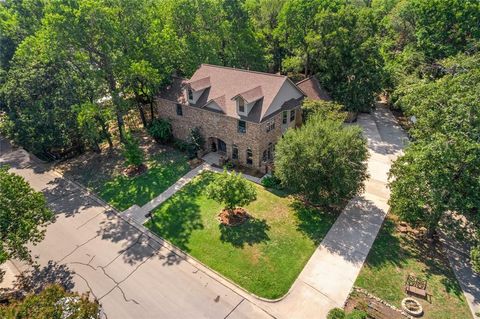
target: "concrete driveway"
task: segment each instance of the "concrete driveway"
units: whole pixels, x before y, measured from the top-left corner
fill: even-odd
[[[171,251],[150,240],[137,229],[98,203],[85,192],[61,178],[49,169],[48,165],[39,163],[22,149],[14,149],[4,140],[0,140],[0,165],[9,164],[12,171],[24,177],[38,191],[42,191],[47,197],[50,206],[56,213],[56,222],[48,226],[45,240],[32,248],[32,253],[40,265],[39,269],[33,271],[33,278],[39,281],[59,281],[68,287],[81,292],[90,291],[102,304],[108,318],[271,318],[266,312],[253,305],[241,296],[212,278],[200,269],[180,258]],[[32,271],[26,265],[16,262],[15,265],[21,270]]]

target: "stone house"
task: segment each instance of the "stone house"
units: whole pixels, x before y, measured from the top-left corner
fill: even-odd
[[[321,89],[317,80],[312,77],[295,84],[286,76],[275,74],[257,72],[214,65],[202,64],[189,80],[174,76],[171,84],[156,98],[158,117],[170,119],[174,138],[185,140],[193,128],[198,127],[206,141],[205,150],[218,154],[234,163],[264,172],[268,171],[269,165],[273,159],[275,145],[288,128],[296,127],[301,124],[301,104],[305,97],[316,99],[329,99],[328,95]]]

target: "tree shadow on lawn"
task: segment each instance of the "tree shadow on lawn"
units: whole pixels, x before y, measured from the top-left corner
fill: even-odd
[[[411,272],[418,277],[426,279],[427,283],[431,287],[433,276],[441,276],[440,283],[448,294],[452,294],[459,298],[462,298],[463,293],[452,271],[449,263],[444,251],[438,242],[433,244],[409,234],[398,233],[396,222],[387,216],[366,260],[366,264],[373,269],[380,269],[387,265],[392,265],[403,273],[403,281],[398,283],[398,287],[403,286],[408,274]],[[408,271],[404,268],[411,268],[413,260],[419,268]]]
[[[184,251],[189,252],[190,250],[188,246],[192,232],[196,230],[203,229],[200,207],[195,201],[198,195],[207,184],[212,180],[213,176],[207,174],[203,174],[201,179],[194,179],[182,190],[178,192],[159,208],[153,212],[154,216],[154,223],[152,226],[152,221],[148,220],[145,226],[161,237],[166,239]]]
[[[290,205],[298,219],[297,226],[297,230],[298,230],[308,236],[315,244],[317,246],[319,245],[337,218],[338,214],[325,212],[314,207],[309,206],[299,200],[295,199]]]
[[[227,242],[231,244],[237,248],[243,248],[247,244],[251,246],[255,244],[269,241],[270,239],[267,233],[270,227],[266,222],[266,220],[262,219],[250,218],[244,223],[240,225],[236,226],[228,226],[221,224],[219,225],[220,233],[221,233],[220,240],[223,242]]]

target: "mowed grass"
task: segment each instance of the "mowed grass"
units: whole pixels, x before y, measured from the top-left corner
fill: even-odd
[[[236,227],[229,227],[218,224],[217,215],[223,209],[222,205],[206,197],[205,188],[219,174],[207,172],[198,176],[161,206],[154,211],[154,226],[149,220],[145,225],[159,235],[190,254],[205,264],[254,294],[267,298],[277,298],[283,296],[289,289],[308,260],[335,220],[335,215],[306,208],[291,198],[280,193],[276,194],[256,184],[257,200],[244,208],[254,217],[244,224]]]
[[[140,176],[130,178],[120,174],[107,181],[95,188],[95,190],[100,197],[120,211],[123,211],[135,204],[141,206],[160,194],[177,181],[177,180],[188,172],[190,168],[185,155],[173,149],[166,152],[164,152],[151,156],[147,162],[148,170]]]
[[[472,316],[461,289],[449,265],[448,261],[439,244],[432,246],[415,239],[413,236],[400,233],[396,231],[395,216],[385,219],[384,224],[368,256],[367,260],[356,281],[355,285],[366,289],[373,294],[400,308],[402,299],[407,296],[404,290],[404,284],[407,277],[410,273],[427,280],[427,290],[432,295],[431,303],[418,298],[424,308],[425,315],[421,318],[450,319],[456,319],[471,318]]]

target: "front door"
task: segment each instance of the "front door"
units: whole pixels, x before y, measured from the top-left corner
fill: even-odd
[[[226,144],[223,140],[219,139],[216,139],[218,140],[218,151],[221,152],[226,153]]]

